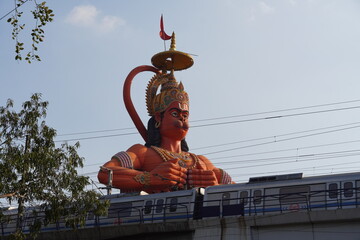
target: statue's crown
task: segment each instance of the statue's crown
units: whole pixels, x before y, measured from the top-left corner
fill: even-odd
[[[189,99],[188,95],[184,90],[183,84],[177,82],[174,76],[174,72],[172,70],[170,74],[157,74],[149,81],[146,92],[146,103],[148,112],[150,116],[154,116],[156,112],[161,112],[165,111],[168,106],[172,103],[176,101],[180,102],[182,105],[185,104],[189,107]],[[160,93],[156,94],[160,85],[161,87]]]

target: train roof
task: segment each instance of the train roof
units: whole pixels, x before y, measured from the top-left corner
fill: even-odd
[[[310,184],[319,183],[326,183],[342,181],[360,180],[360,172],[354,172],[352,173],[336,174],[316,176],[307,177],[303,177],[299,178],[300,174],[295,174],[277,175],[277,177],[272,176],[266,177],[267,176],[256,178],[249,178],[253,180],[246,183],[241,183],[224,185],[210,186],[205,189],[205,193],[217,192],[222,191],[234,191],[250,189],[268,188],[285,186],[294,185]]]
[[[115,196],[111,195],[107,195],[102,197],[102,199],[107,199],[112,201],[110,202],[122,202],[135,201],[141,199],[141,200],[152,199],[168,198],[175,197],[179,197],[193,195],[195,196],[196,193],[201,193],[204,191],[199,188],[194,188],[194,189],[169,192],[156,193],[150,194],[146,194],[142,195],[134,193],[135,194],[125,194],[123,195],[119,194],[115,194]]]

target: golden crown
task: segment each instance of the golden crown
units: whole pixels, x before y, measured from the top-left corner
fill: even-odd
[[[150,116],[154,116],[156,112],[161,112],[165,111],[168,106],[172,103],[176,101],[189,106],[189,99],[188,95],[184,90],[183,84],[176,81],[173,70],[168,74],[157,74],[149,81],[146,92],[146,100],[147,110]],[[157,94],[158,89],[161,85],[161,89],[159,94]]]

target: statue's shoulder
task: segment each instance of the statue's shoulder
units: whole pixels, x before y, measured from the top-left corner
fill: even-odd
[[[133,145],[126,151],[129,152],[137,154],[145,154],[148,150],[149,148],[141,144],[136,144],[134,145]]]
[[[137,167],[142,166],[149,153],[149,148],[141,144],[137,144],[133,145],[126,151],[133,161],[134,163],[134,168],[135,166]],[[139,164],[141,165],[138,165]]]

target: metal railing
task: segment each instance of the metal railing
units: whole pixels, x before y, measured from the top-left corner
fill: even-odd
[[[328,190],[299,192],[287,194],[272,194],[257,196],[241,197],[211,200],[202,202],[198,209],[195,209],[197,202],[180,203],[172,204],[153,204],[146,207],[115,208],[111,208],[107,216],[95,216],[90,212],[86,218],[86,225],[81,227],[87,228],[116,225],[135,224],[175,221],[187,221],[191,219],[199,219],[209,217],[222,217],[238,215],[248,216],[255,215],[261,215],[277,213],[284,213],[296,211],[310,211],[349,208],[357,208],[360,204],[360,188],[348,188],[346,189]],[[16,214],[12,214],[5,217],[9,220],[0,222],[1,232],[1,236],[8,235],[16,231]],[[52,223],[42,228],[42,231],[52,231],[68,229],[65,225],[65,221]],[[30,212],[25,215],[22,228],[24,233],[29,233],[29,225],[40,217],[34,217]],[[336,198],[330,198],[330,196],[336,196]],[[200,212],[195,215],[195,211]]]

